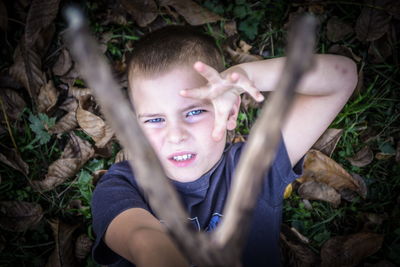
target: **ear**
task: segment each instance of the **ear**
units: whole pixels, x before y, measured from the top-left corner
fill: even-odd
[[[227,130],[232,130],[236,128],[237,120],[238,115],[241,101],[241,99],[240,95],[238,95],[236,100],[232,108],[228,117],[227,124]]]

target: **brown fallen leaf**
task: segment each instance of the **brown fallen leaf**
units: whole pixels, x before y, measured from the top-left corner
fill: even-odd
[[[334,267],[341,266],[346,267],[355,266],[361,262],[365,258],[377,252],[381,248],[384,236],[380,234],[362,232],[346,236],[337,236],[332,238],[324,243],[321,250],[322,267]]]
[[[208,23],[212,23],[224,19],[216,14],[206,9],[195,2],[191,0],[160,0],[159,3],[162,6],[170,6],[174,8],[190,25],[200,25]]]
[[[73,65],[72,69],[62,76],[60,76],[60,79],[61,81],[69,86],[72,86],[75,82],[78,77],[79,77],[79,73],[77,69],[76,64],[73,64]]]
[[[353,201],[360,195],[365,199],[367,195],[367,187],[364,180],[360,175],[353,173],[352,176],[355,181],[357,181],[357,182],[359,186],[359,192],[355,193],[357,192],[351,190],[347,188],[343,188],[339,189],[339,194],[341,195],[342,199],[344,199],[347,201],[351,202]]]
[[[365,199],[365,195],[363,191],[363,185],[358,184],[361,183],[354,178],[345,170],[337,163],[332,159],[325,155],[321,152],[316,150],[311,150],[305,155],[304,166],[304,172],[302,176],[297,180],[301,183],[309,181],[315,181],[327,184],[328,185],[339,191],[342,189],[349,189],[358,193]]]
[[[25,32],[24,36],[27,46],[31,47],[36,41],[39,37],[41,30],[50,26],[57,15],[60,0],[49,0],[45,1],[37,0],[33,0],[29,9],[25,28]]]
[[[67,112],[76,111],[76,110],[78,106],[78,102],[76,98],[74,97],[67,97],[63,103],[59,106],[60,109],[65,111]]]
[[[74,233],[76,229],[77,229],[79,225],[69,225],[57,219],[50,222],[54,237],[55,241],[55,248],[49,258],[46,264],[46,267],[74,267],[78,266],[76,259],[74,255]]]
[[[319,261],[318,257],[299,237],[296,233],[285,224],[282,224],[281,229],[280,238],[282,247],[284,266],[309,267],[313,267],[318,265]]]
[[[362,58],[354,53],[351,48],[348,47],[344,45],[340,45],[336,44],[332,46],[328,49],[329,54],[330,53],[345,56],[351,58],[357,62],[359,62],[363,59]]]
[[[19,171],[26,176],[28,175],[29,171],[29,167],[27,163],[23,161],[23,160],[20,155],[14,148],[12,149],[8,149],[2,148],[2,153],[0,153],[0,162],[1,162],[13,168],[18,171]]]
[[[396,150],[396,154],[395,158],[396,162],[400,162],[400,141],[398,141],[397,144]]]
[[[12,122],[17,120],[24,109],[26,105],[26,104],[22,97],[15,91],[10,89],[0,88],[0,97],[2,102],[0,103],[3,105],[8,118],[8,120]],[[5,119],[3,114],[0,117],[0,121],[1,123],[5,123]],[[0,113],[3,113],[3,107],[0,106]]]
[[[56,62],[53,66],[52,70],[54,74],[58,76],[62,76],[66,74],[70,71],[73,66],[72,58],[71,57],[69,51],[65,48],[63,48]]]
[[[394,153],[390,153],[378,152],[377,154],[376,152],[375,158],[378,160],[385,160],[389,159],[394,156],[396,155]]]
[[[91,250],[93,243],[93,242],[89,237],[87,234],[82,234],[77,237],[75,244],[75,256],[81,263],[87,257]]]
[[[140,27],[145,27],[149,24],[155,20],[158,14],[157,6],[154,0],[119,0],[120,3],[133,18]]]
[[[108,170],[96,170],[96,171],[92,173],[93,181],[92,179],[93,185],[96,185],[99,180],[107,171]]]
[[[22,201],[0,201],[0,227],[6,230],[16,232],[23,232],[29,229],[33,229],[41,220],[43,216],[43,210],[40,204]]]
[[[73,96],[77,99],[78,99],[82,96],[88,95],[92,95],[92,92],[90,88],[82,88],[71,86],[73,87],[69,87],[69,94]]]
[[[238,34],[237,29],[237,25],[235,20],[232,20],[225,22],[224,27],[224,31],[228,38],[229,37],[233,36],[237,34]]]
[[[391,17],[384,10],[373,8],[368,7],[364,7],[361,12],[360,16],[358,18],[356,23],[355,30],[357,38],[361,41],[372,41],[376,40],[380,38],[387,32],[389,28],[389,24]],[[381,0],[371,4],[373,4],[381,6],[385,6],[388,0]]]
[[[330,18],[327,23],[327,39],[333,42],[337,42],[342,40],[347,36],[353,33],[354,31],[352,27],[348,24],[344,22],[340,19],[338,17],[334,16],[335,17]]]
[[[130,159],[130,155],[126,150],[122,149],[116,154],[114,163],[117,163],[125,160],[129,160]]]
[[[324,183],[313,181],[309,181],[304,183],[299,187],[298,192],[301,198],[307,199],[310,200],[320,200],[325,201],[330,203],[335,207],[336,207],[340,204],[341,200],[340,194],[333,188],[328,185]]]
[[[236,50],[236,51],[229,47],[225,47],[227,48],[225,49],[227,52],[231,57],[233,62],[236,64],[244,63],[249,62],[258,61],[262,59],[262,57],[258,55],[252,55],[245,52]]]
[[[373,161],[374,155],[372,151],[368,146],[364,146],[363,148],[356,153],[353,157],[347,158],[347,159],[353,166],[362,167],[366,166],[372,162]]]
[[[386,34],[380,38],[379,39],[372,42],[368,49],[368,58],[371,63],[383,63],[388,57],[392,55],[393,48],[389,38],[389,34]]]
[[[314,149],[318,150],[328,156],[331,157],[342,135],[343,131],[343,129],[328,128],[312,147]]]
[[[76,115],[77,121],[80,127],[96,142],[96,146],[100,148],[104,147],[111,139],[113,137],[114,133],[110,126],[100,117],[84,109],[85,105],[85,101],[89,100],[89,95],[78,98],[79,102],[78,107],[76,111]]]
[[[58,90],[55,87],[52,81],[50,80],[40,88],[37,104],[38,111],[41,113],[46,113],[50,111],[50,109],[54,107],[57,102],[59,94]]]
[[[70,111],[58,120],[55,125],[48,130],[49,133],[52,134],[58,134],[68,132],[73,130],[77,128],[78,127],[78,123],[76,117],[76,111]]]
[[[69,178],[75,175],[84,164],[94,155],[94,151],[91,145],[88,141],[84,140],[72,133],[71,138],[67,144],[60,158],[51,164],[48,169],[48,172],[43,180],[39,181],[32,181],[33,187],[36,191],[47,191],[52,189],[59,185],[65,181]]]

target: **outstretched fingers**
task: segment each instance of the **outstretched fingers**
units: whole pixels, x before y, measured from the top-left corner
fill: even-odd
[[[229,75],[229,77],[230,81],[236,85],[236,87],[241,88],[257,101],[260,102],[264,100],[264,96],[260,93],[260,90],[256,88],[252,82],[245,76],[241,74],[234,72]]]

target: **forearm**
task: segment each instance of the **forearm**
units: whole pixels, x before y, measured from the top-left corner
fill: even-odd
[[[137,229],[137,231],[135,234],[135,240],[131,243],[131,247],[130,247],[132,258],[134,258],[136,266],[140,267],[144,266],[177,267],[184,266],[186,267],[190,265],[179,251],[169,236],[165,232],[148,228]]]
[[[325,96],[334,94],[340,91],[352,91],[357,80],[357,71],[355,63],[352,60],[345,57],[333,55],[315,55],[313,68],[301,79],[297,92],[298,94],[317,96]],[[237,72],[247,76],[253,82],[255,87],[262,91],[272,91],[275,89],[283,70],[286,59],[285,57],[240,64],[232,67],[224,71],[224,75],[230,73]]]

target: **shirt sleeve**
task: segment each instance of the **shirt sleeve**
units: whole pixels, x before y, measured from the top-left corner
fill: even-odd
[[[96,262],[107,265],[115,263],[123,258],[115,253],[107,246],[103,240],[106,230],[113,219],[122,212],[131,208],[142,208],[148,210],[150,210],[138,186],[135,181],[130,166],[129,165],[127,161],[115,164],[109,169],[107,173],[102,176],[95,189],[94,192],[91,205],[92,209],[93,227],[96,237],[92,253]]]
[[[277,152],[275,158],[271,167],[265,178],[265,182],[264,186],[265,194],[263,194],[266,199],[267,203],[272,206],[277,206],[282,205],[284,191],[288,185],[301,176],[303,172],[303,167],[304,155],[293,168],[292,168],[286,146],[283,139],[281,134],[281,140],[278,146]]]

